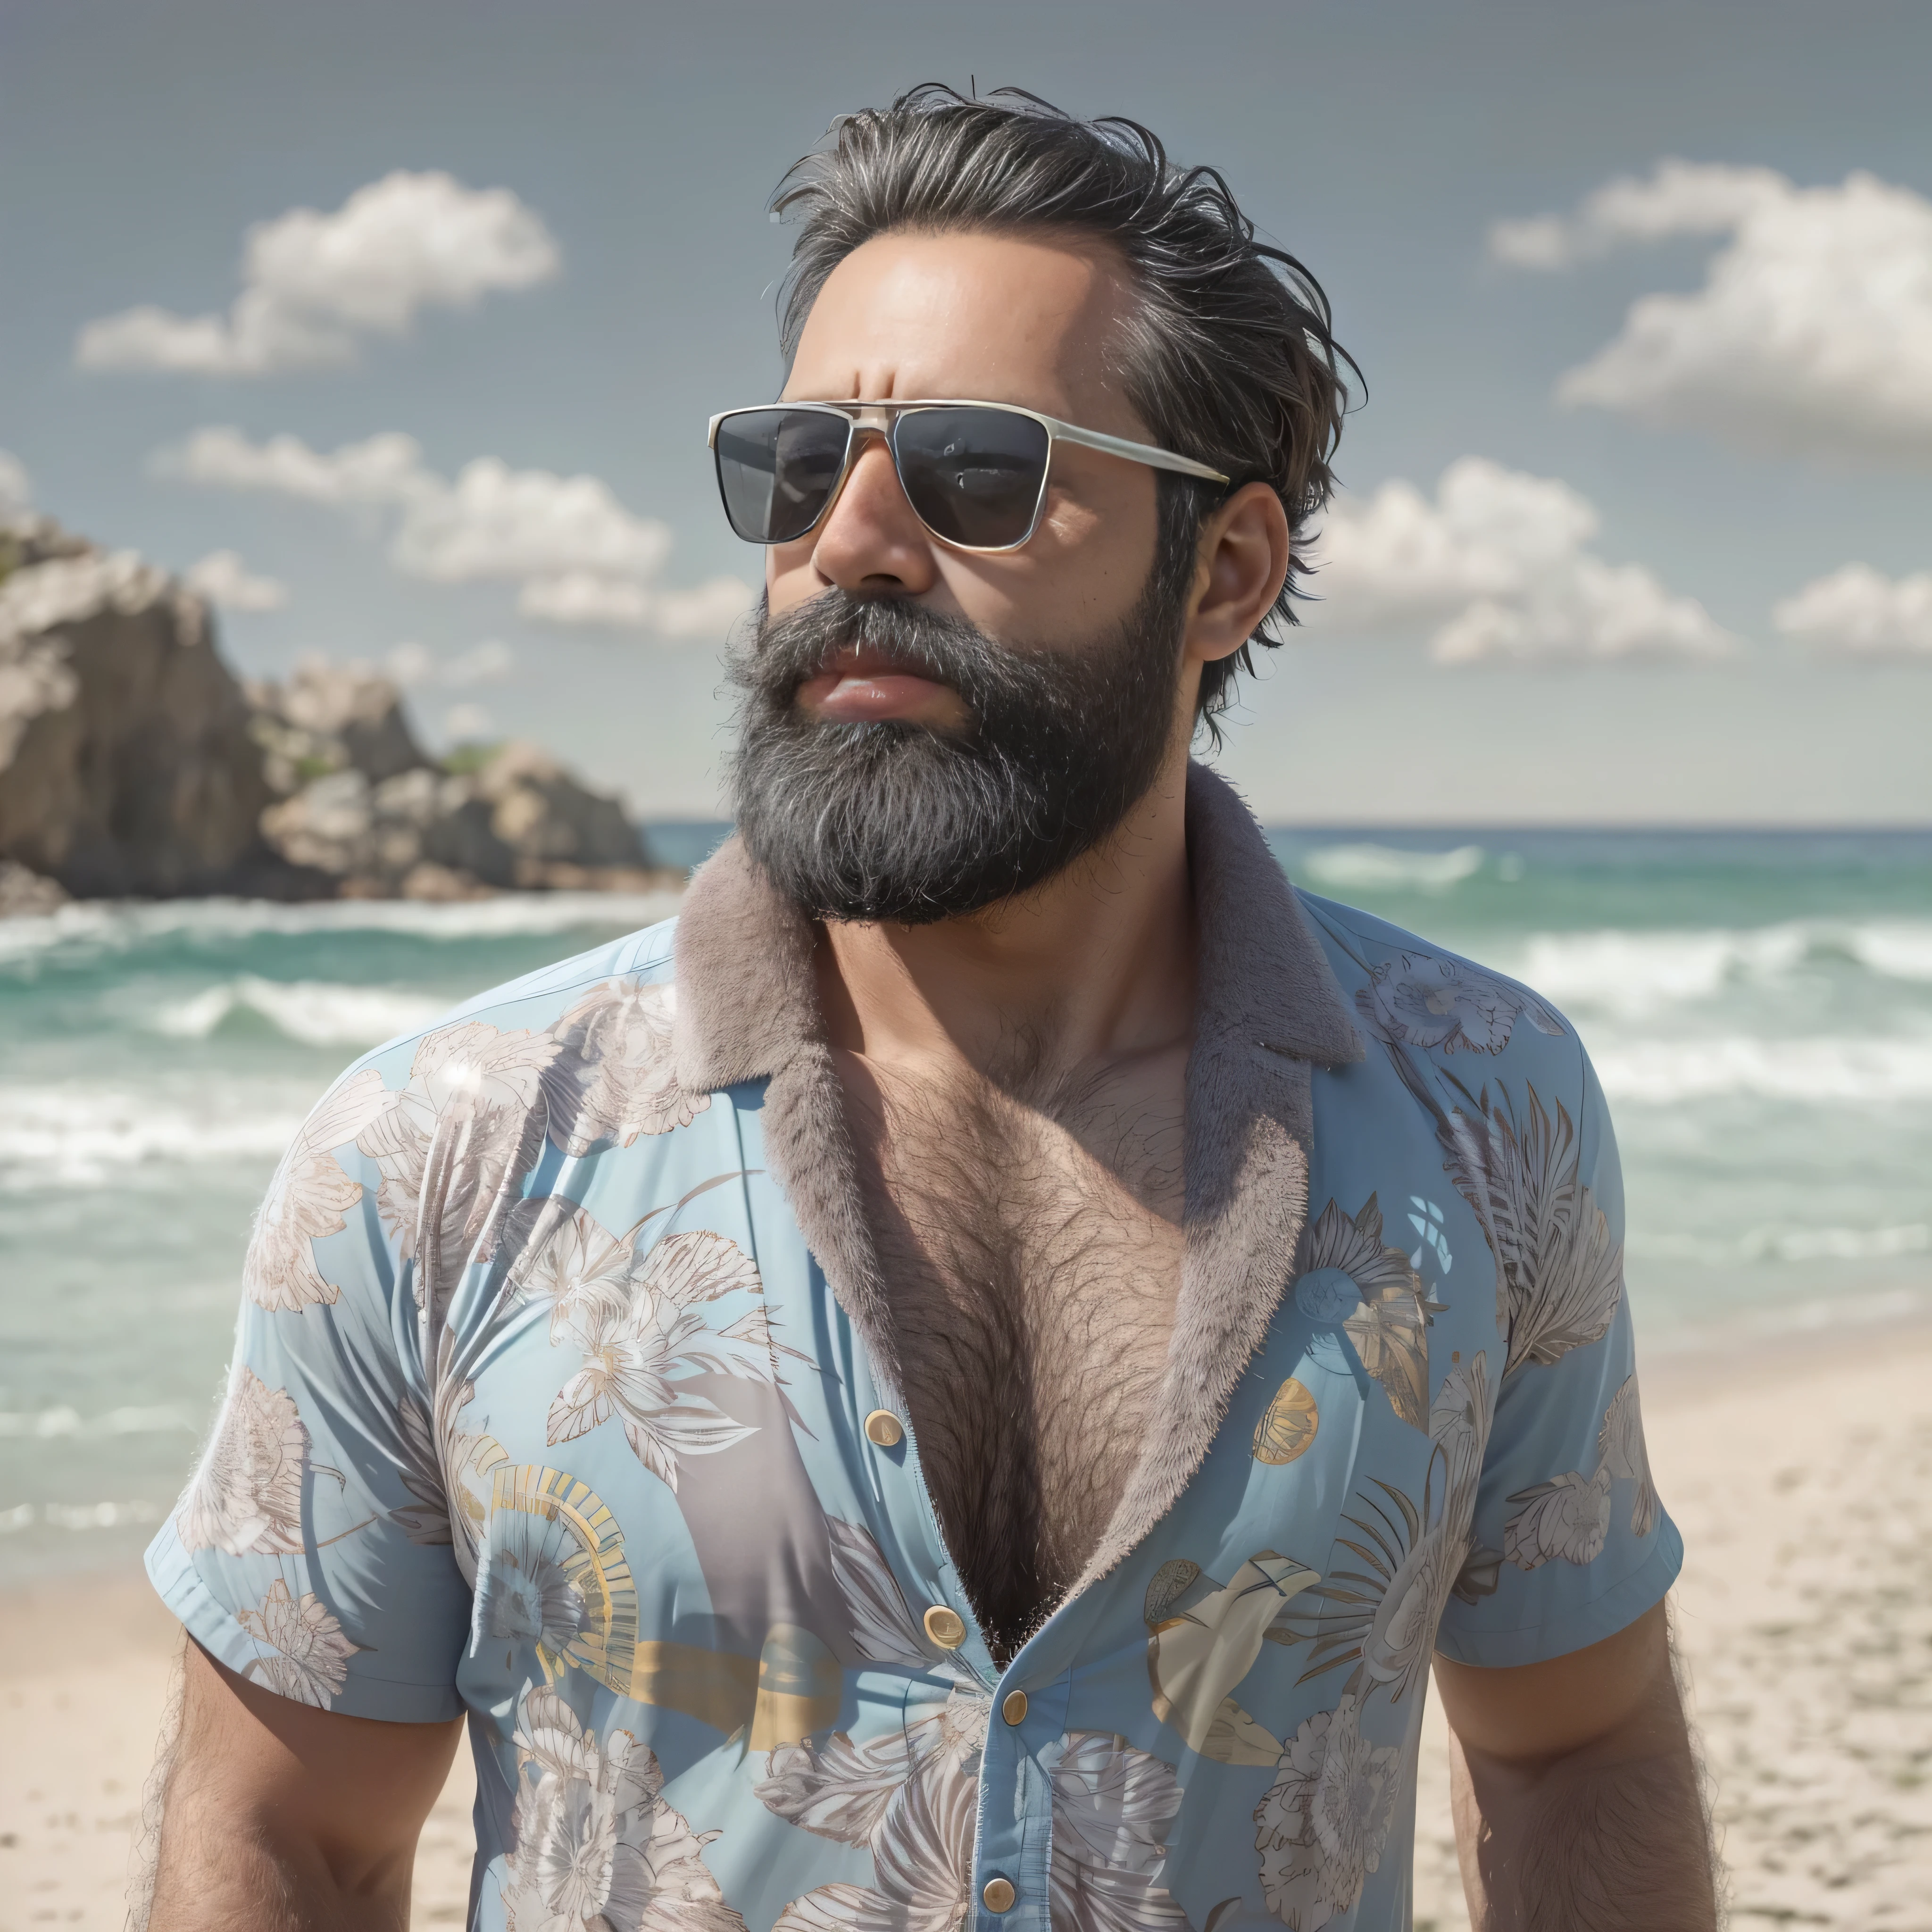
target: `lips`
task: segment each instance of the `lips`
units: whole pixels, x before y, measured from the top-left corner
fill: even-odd
[[[936,699],[952,696],[951,686],[914,662],[869,646],[847,646],[832,653],[820,670],[800,681],[795,700],[808,710],[840,722],[907,717],[930,709]]]

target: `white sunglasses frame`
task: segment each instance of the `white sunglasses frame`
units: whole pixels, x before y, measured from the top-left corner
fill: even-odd
[[[838,476],[817,518],[788,542],[800,541],[820,528],[836,503],[851,472],[862,439],[868,433],[878,435],[886,442],[898,479],[897,454],[891,443],[891,429],[899,415],[939,408],[975,408],[1022,416],[1046,430],[1049,446],[1034,504],[1025,532],[1012,543],[994,546],[961,544],[933,530],[908,500],[908,507],[932,538],[952,549],[975,554],[1001,554],[1022,549],[1036,532],[1043,510],[1055,442],[1066,442],[1152,467],[1227,485],[1232,479],[1210,466],[1176,453],[1077,426],[1019,405],[968,398],[915,398],[877,401],[784,400],[729,410],[710,418],[706,445],[716,457],[719,427],[731,418],[779,409],[842,416],[848,424],[846,447]]]

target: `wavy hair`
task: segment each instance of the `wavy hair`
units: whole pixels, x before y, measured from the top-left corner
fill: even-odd
[[[1156,442],[1225,472],[1234,489],[1257,480],[1272,488],[1286,512],[1292,540],[1288,576],[1276,602],[1240,652],[1203,667],[1198,718],[1215,740],[1238,671],[1252,672],[1252,645],[1278,646],[1295,622],[1304,538],[1335,487],[1331,463],[1358,366],[1334,339],[1329,301],[1312,274],[1295,257],[1261,240],[1220,172],[1206,166],[1179,169],[1149,128],[1118,116],[1083,121],[1018,88],[970,100],[941,83],[925,83],[880,108],[842,116],[824,146],[793,165],[772,199],[772,212],[799,220],[790,268],[779,294],[781,346],[790,358],[818,293],[837,264],[868,240],[893,231],[1061,232],[1100,239],[1124,257],[1139,301],[1120,340],[1124,386]],[[1228,493],[1219,485],[1160,472],[1156,568],[1169,584],[1191,582],[1203,520]]]

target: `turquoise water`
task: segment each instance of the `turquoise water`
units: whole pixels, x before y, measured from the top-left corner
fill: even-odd
[[[483,988],[664,914],[668,901],[555,896],[446,907],[358,904],[290,908],[218,902],[73,907],[50,919],[0,922],[0,1580],[125,1561],[176,1492],[220,1383],[250,1216],[284,1142],[321,1087],[354,1054]],[[1630,1293],[1648,1352],[1846,1321],[1880,1324],[1932,1306],[1932,835],[1274,834],[1294,877],[1528,980],[1573,1017],[1596,1060],[1617,1118],[1628,1180]],[[681,860],[702,856],[714,828],[658,833]]]

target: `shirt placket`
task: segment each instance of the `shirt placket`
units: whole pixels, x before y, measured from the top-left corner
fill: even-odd
[[[997,1670],[938,1522],[910,1422],[897,1410],[876,1408],[864,1417],[860,1430],[880,1460],[874,1478],[882,1502],[893,1486],[886,1470],[896,1473],[920,1520],[932,1570],[908,1598],[928,1640],[953,1655],[982,1684],[992,1687],[986,1739],[981,1760],[970,1897],[973,1932],[1048,1932],[1052,1826],[1052,1764],[1067,1727],[1072,1672],[1053,1666],[1054,1655],[1063,1650],[1072,1604],[1063,1604],[1002,1673]]]

